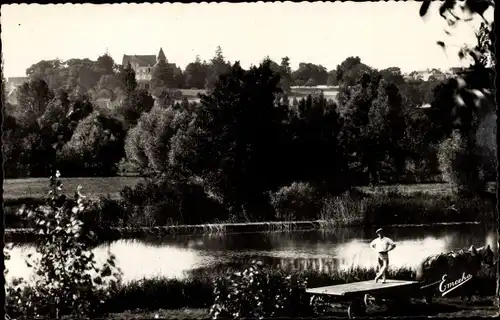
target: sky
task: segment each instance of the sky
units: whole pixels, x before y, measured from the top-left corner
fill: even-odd
[[[239,61],[243,67],[258,64],[266,55],[279,63],[284,56],[289,56],[293,70],[302,62],[321,64],[331,71],[348,56],[359,56],[362,62],[376,68],[399,67],[405,72],[430,68],[447,68],[461,65],[456,53],[459,47],[452,47],[446,54],[435,42],[444,39],[454,45],[473,42],[473,29],[469,25],[455,31],[452,39],[444,33],[445,23],[437,13],[438,6],[431,7],[432,13],[429,17],[422,18],[418,15],[420,4],[415,2],[389,2],[279,3],[258,3],[164,4],[34,5],[18,4],[1,6],[2,43],[5,77],[24,76],[27,68],[38,61],[55,59],[88,58],[94,60],[107,51],[120,65],[124,54],[157,54],[161,46],[169,62],[175,63],[183,69],[199,55],[202,60],[208,60],[214,56],[216,47],[220,45],[226,59],[232,62]]]

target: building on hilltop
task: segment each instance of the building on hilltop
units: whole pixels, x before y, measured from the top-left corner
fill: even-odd
[[[465,72],[468,68],[460,67],[452,67],[447,70],[443,71],[438,69],[428,69],[424,70],[414,71],[408,74],[405,74],[404,77],[407,80],[419,80],[428,81],[432,76],[436,80],[441,81],[461,74]]]
[[[151,88],[152,73],[154,66],[160,61],[165,61],[168,65],[168,61],[164,53],[161,47],[157,56],[153,55],[124,55],[122,61],[122,65],[125,66],[130,63],[132,68],[136,74],[136,78],[139,88],[150,90]]]

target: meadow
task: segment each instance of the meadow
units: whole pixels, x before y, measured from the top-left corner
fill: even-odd
[[[310,94],[313,94],[320,90],[322,91],[326,98],[334,99],[339,91],[338,87],[317,86],[319,87],[292,87],[291,89],[290,98],[297,97],[297,98],[301,97],[305,97]],[[178,89],[183,94],[181,95],[191,101],[198,101],[198,94],[205,94],[207,90],[201,89]]]
[[[67,192],[71,192],[76,189],[78,185],[82,185],[82,193],[91,198],[97,198],[103,196],[109,196],[114,199],[118,198],[121,190],[127,186],[131,187],[143,180],[141,177],[130,177],[94,177],[86,178],[76,177],[66,178],[62,177],[63,187]],[[4,179],[3,192],[3,199],[6,205],[15,204],[22,204],[23,200],[30,199],[44,199],[47,194],[47,178],[41,178],[11,179]],[[398,185],[387,186],[365,187],[356,188],[364,193],[371,194],[387,193],[396,192],[409,195],[422,193],[436,195],[450,195],[452,191],[449,185],[445,183],[432,183],[428,184]]]
[[[139,177],[97,177],[83,178],[79,177],[71,178],[67,178],[61,177],[64,189],[68,192],[72,192],[76,189],[78,185],[82,185],[82,193],[91,198],[96,198],[109,195],[112,198],[118,198],[121,190],[127,186],[132,186],[143,179]],[[44,199],[47,194],[47,177],[41,178],[11,179],[4,180],[3,191],[3,199],[5,205],[23,204],[23,200],[34,199]]]

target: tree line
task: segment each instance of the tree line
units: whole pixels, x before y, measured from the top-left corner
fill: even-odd
[[[32,65],[26,70],[26,74],[30,80],[44,80],[50,90],[55,91],[63,89],[69,92],[87,94],[93,99],[107,99],[118,102],[124,98],[126,88],[121,80],[121,76],[129,66],[117,64],[108,54],[104,54],[95,61],[88,59],[70,59],[64,62],[58,59],[52,60],[44,60]],[[153,89],[152,93],[157,97],[165,88],[174,89],[213,89],[220,75],[227,72],[231,67],[231,63],[225,59],[221,48],[217,47],[214,57],[207,61],[202,61],[199,56],[183,70],[174,64],[167,63],[162,60],[153,67],[151,85]],[[348,85],[354,84],[356,80],[355,74],[369,67],[361,63],[359,57],[352,57],[341,64],[335,69],[328,71],[324,66],[311,63],[301,62],[297,70],[291,70],[289,57],[283,57],[279,63],[271,61],[272,70],[281,75],[280,88],[286,93],[290,93],[290,86],[312,86],[322,85],[337,86],[341,83]],[[389,68],[382,71],[388,75],[395,74],[395,80],[399,85],[404,82],[400,68]],[[344,68],[348,68],[353,75],[345,73]],[[355,69],[350,69],[350,64],[356,65]],[[265,60],[271,60],[267,56]],[[434,72],[439,73],[439,69]],[[414,76],[419,82],[418,77]]]
[[[176,157],[168,149],[177,138],[176,146],[190,136],[178,131],[200,132],[215,139],[228,139],[232,133],[230,125],[235,125],[238,139],[251,139],[242,141],[232,140],[234,152],[246,144],[260,146],[252,157],[264,163],[276,161],[286,153],[287,165],[297,161],[298,172],[286,174],[309,179],[314,175],[327,179],[326,171],[332,170],[331,179],[341,173],[350,175],[349,181],[359,184],[402,181],[408,174],[408,167],[413,168],[414,180],[427,181],[438,174],[438,145],[455,127],[448,119],[461,116],[460,126],[470,131],[475,129],[480,123],[470,123],[467,113],[457,113],[452,95],[456,87],[451,80],[405,80],[397,67],[379,71],[364,64],[356,57],[349,57],[339,65],[337,73],[340,89],[336,102],[330,101],[320,94],[290,101],[282,85],[290,80],[277,64],[268,59],[258,66],[243,71],[238,62],[220,73],[212,89],[197,104],[186,101],[176,103],[169,90],[163,90],[155,100],[148,91],[138,89],[134,71],[129,66],[115,71],[110,59],[98,59],[96,71],[118,78],[112,82],[124,92],[120,105],[111,110],[95,106],[91,95],[76,90],[68,91],[64,85],[57,91],[52,90],[44,77],[37,77],[22,85],[18,91],[18,106],[8,108],[4,125],[7,176],[43,176],[47,174],[51,163],[58,163],[61,169],[66,162],[71,174],[78,175],[81,168],[93,175],[114,175],[118,169],[116,164],[125,156],[139,170],[157,172]],[[147,130],[151,131],[151,142],[136,142],[139,148],[168,148],[163,150],[144,150],[131,154],[133,136],[146,140]],[[199,118],[210,112],[214,114],[202,123],[215,122],[210,130],[201,126]],[[273,145],[289,147],[272,156],[277,149]],[[270,170],[275,173],[285,167],[278,161],[278,168]],[[418,107],[428,102],[432,106],[427,110]],[[209,149],[213,152],[223,145],[218,143]],[[208,159],[202,152],[201,158]]]

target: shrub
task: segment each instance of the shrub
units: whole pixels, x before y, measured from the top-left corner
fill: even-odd
[[[484,189],[485,178],[481,168],[481,157],[470,143],[467,143],[458,130],[454,130],[449,138],[446,139],[440,144],[438,153],[439,167],[443,175],[443,180],[451,184],[456,192],[474,194]]]
[[[109,296],[113,294],[121,280],[121,271],[115,267],[115,258],[111,254],[102,267],[97,266],[88,240],[94,237],[92,232],[84,232],[83,222],[79,219],[79,215],[86,212],[88,205],[78,193],[74,202],[69,201],[65,195],[58,192],[62,190],[62,185],[57,171],[56,175],[50,178],[50,190],[46,205],[25,209],[24,214],[36,222],[36,229],[38,236],[36,249],[38,257],[28,256],[26,262],[28,266],[34,269],[33,283],[28,283],[21,279],[17,279],[7,286],[6,295],[7,313],[12,317],[32,318],[42,316],[57,318],[67,314],[77,317],[95,316],[99,312],[99,307]]]
[[[434,195],[403,195],[392,192],[393,193],[377,194],[368,198],[364,220],[366,225],[377,224],[377,225],[388,224],[405,224],[445,222],[483,221],[492,221],[494,204],[489,200],[476,197],[463,198],[465,197]]]
[[[283,187],[276,192],[270,194],[270,201],[276,213],[276,218],[279,220],[291,221],[317,219],[321,204],[319,194],[309,183],[301,182],[294,182],[289,186]]]
[[[126,221],[126,213],[122,201],[113,199],[108,196],[106,197],[100,197],[98,200],[91,203],[85,213],[81,217],[84,228],[88,228],[88,231],[99,232],[104,231],[108,228],[122,226]]]
[[[215,301],[210,310],[211,317],[214,319],[227,318],[247,318],[262,319],[265,317],[297,317],[309,315],[309,300],[305,291],[307,284],[306,280],[299,276],[293,275],[288,275],[283,272],[270,272],[259,263],[254,263],[242,272],[237,272],[224,278],[217,279],[214,283],[214,291]]]
[[[328,197],[323,198],[323,205],[320,212],[319,218],[322,220],[328,221],[332,223],[344,225],[357,225],[363,223],[366,212],[367,202],[364,198],[356,199],[347,195],[342,196]]]
[[[123,201],[123,205],[127,210],[127,223],[154,226],[160,226],[172,224],[198,224],[227,218],[227,214],[223,207],[214,199],[209,197],[205,192],[203,186],[188,180],[168,175],[168,176],[152,179],[145,183],[139,183],[133,188],[127,187],[122,190],[121,194]]]

